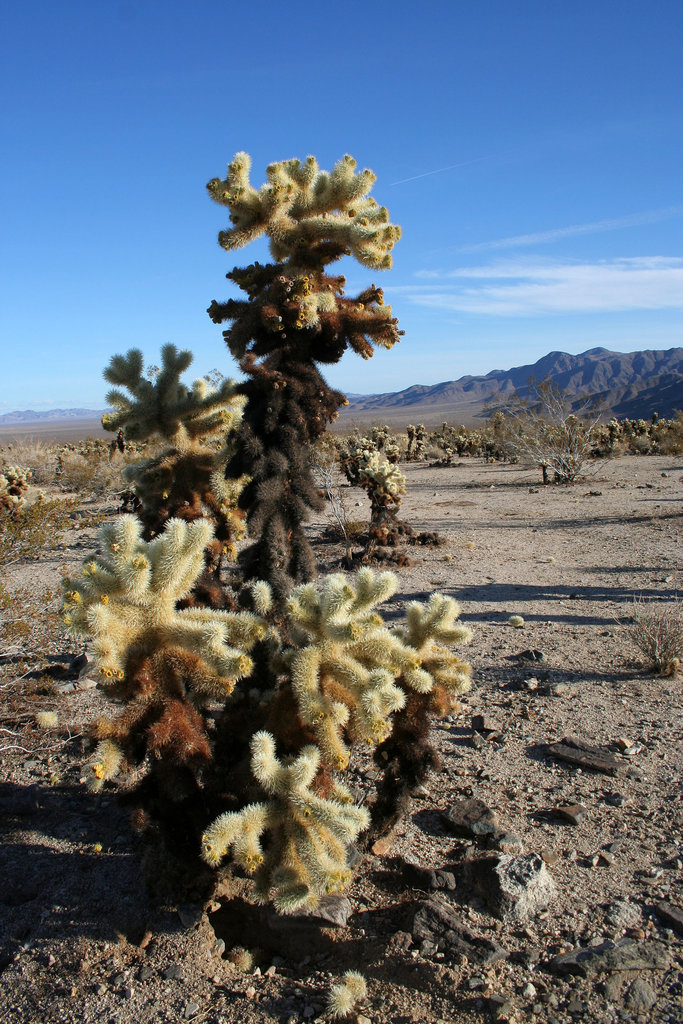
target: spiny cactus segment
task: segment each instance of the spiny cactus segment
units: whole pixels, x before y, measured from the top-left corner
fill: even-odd
[[[100,720],[94,734],[106,743],[95,752],[92,785],[97,789],[118,770],[124,756],[131,764],[139,764],[147,753],[170,754],[180,764],[211,758],[205,725],[197,710],[211,698],[224,700],[232,691],[237,680],[250,674],[253,664],[248,652],[266,632],[262,619],[247,612],[233,613],[203,609],[177,609],[177,605],[190,591],[204,564],[204,550],[213,535],[211,525],[203,519],[190,524],[171,519],[162,535],[149,542],[142,540],[140,522],[134,516],[123,516],[100,531],[100,553],[85,563],[79,580],[65,580],[62,619],[73,635],[88,638],[102,688],[113,698],[127,702],[123,711],[116,718]]]

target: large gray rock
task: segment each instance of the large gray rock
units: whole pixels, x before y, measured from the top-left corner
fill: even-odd
[[[599,974],[620,971],[629,971],[662,970],[668,968],[670,961],[670,955],[664,946],[654,941],[636,942],[629,939],[622,939],[617,942],[607,941],[594,947],[578,948],[557,956],[548,965],[552,972],[559,975],[574,975],[588,978]]]
[[[515,856],[504,854],[494,858],[487,858],[477,864],[474,870],[478,888],[492,912],[506,922],[528,922],[541,911],[547,908],[556,896],[557,887],[541,856],[534,854]]]

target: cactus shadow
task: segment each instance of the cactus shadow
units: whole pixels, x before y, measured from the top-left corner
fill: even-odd
[[[58,937],[71,941],[83,938],[116,942],[122,935],[135,943],[144,933],[149,913],[149,906],[139,861],[125,837],[118,834],[127,827],[118,808],[98,806],[93,797],[65,799],[64,787],[24,786],[3,782],[0,786],[0,811],[3,837],[0,847],[0,970],[9,963],[22,944]]]

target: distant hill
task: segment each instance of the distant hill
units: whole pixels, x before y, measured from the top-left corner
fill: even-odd
[[[0,414],[0,426],[27,426],[33,424],[64,423],[80,420],[88,420],[93,421],[100,420],[105,410],[79,409],[54,409],[43,411],[26,410]]]
[[[606,416],[649,418],[655,410],[661,417],[670,417],[683,408],[683,348],[618,353],[602,348],[594,348],[578,355],[552,351],[534,363],[505,370],[494,370],[483,376],[467,376],[433,385],[414,385],[399,392],[368,395],[348,394],[349,405],[342,410],[336,424],[337,429],[346,429],[354,422],[388,422],[397,426],[413,421],[433,426],[444,421],[470,423],[482,422],[496,408],[503,407],[515,391],[526,396],[530,377],[540,381],[549,377],[573,399],[577,407],[589,396],[597,396]],[[23,431],[33,425],[45,429],[52,425],[77,429],[80,422],[98,425],[105,410],[71,409],[55,409],[46,411],[16,411],[0,415],[0,428]]]
[[[349,396],[349,405],[342,410],[338,424],[342,429],[352,421],[386,421],[399,425],[413,420],[432,425],[443,421],[471,423],[483,420],[494,410],[504,406],[513,393],[528,394],[528,380],[533,376],[538,382],[550,377],[579,406],[589,395],[598,398],[606,416],[649,418],[654,411],[667,418],[683,408],[683,348],[620,353],[601,348],[593,348],[579,355],[553,351],[535,363],[504,370],[494,370],[483,376],[469,376],[429,386],[415,385],[400,392],[363,396]]]

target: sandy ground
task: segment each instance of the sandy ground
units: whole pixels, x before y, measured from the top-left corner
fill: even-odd
[[[437,550],[416,549],[385,614],[398,617],[402,603],[440,591],[456,597],[475,636],[468,651],[475,681],[459,713],[434,727],[443,767],[429,781],[390,843],[363,858],[348,894],[352,910],[345,927],[259,917],[249,904],[234,901],[226,907],[151,906],[141,879],[141,855],[112,794],[94,798],[79,784],[86,726],[101,706],[98,690],[76,690],[67,673],[50,695],[32,697],[30,677],[3,687],[2,762],[0,786],[3,840],[0,861],[0,1021],[96,1021],[100,1024],[187,1020],[221,1024],[323,1020],[328,989],[348,967],[364,971],[369,992],[357,1018],[385,1024],[503,1020],[550,1022],[680,1021],[683,1017],[683,937],[660,906],[683,908],[682,678],[660,679],[647,672],[624,627],[634,599],[669,600],[682,593],[683,460],[629,457],[597,465],[590,477],[570,488],[540,487],[536,472],[466,459],[446,469],[410,464],[402,516],[416,528],[440,531],[448,543]],[[524,920],[505,921],[495,912],[480,868],[503,850],[539,855],[555,886]],[[76,565],[93,549],[94,531],[69,532],[63,549],[36,563],[11,569],[6,583],[56,584],[62,565]],[[456,802],[477,797],[495,815],[506,840],[455,836],[443,817]],[[611,750],[617,762],[613,774],[578,768],[550,755],[544,745],[572,734]],[[430,899],[445,906],[457,923],[439,942],[421,938],[413,919]],[[324,517],[309,526],[323,570],[339,571],[340,547],[321,541]],[[61,727],[50,734],[36,730],[32,714],[39,706],[59,712]],[[226,958],[222,943],[250,947],[255,962],[244,971]],[[590,966],[559,975],[557,956],[581,948]],[[44,652],[44,663],[66,663],[79,648],[60,640]],[[367,519],[368,507],[362,491],[345,490],[351,519]],[[584,819],[573,825],[556,811],[559,803],[583,805]],[[487,715],[490,738],[473,744],[472,718]],[[632,957],[618,964],[600,955],[611,941]],[[512,614],[524,616],[523,629],[507,625]],[[360,762],[355,780],[361,789],[368,783]],[[524,660],[527,651],[540,652],[541,660]],[[452,942],[462,927],[466,946]],[[496,948],[489,962],[477,951]]]

